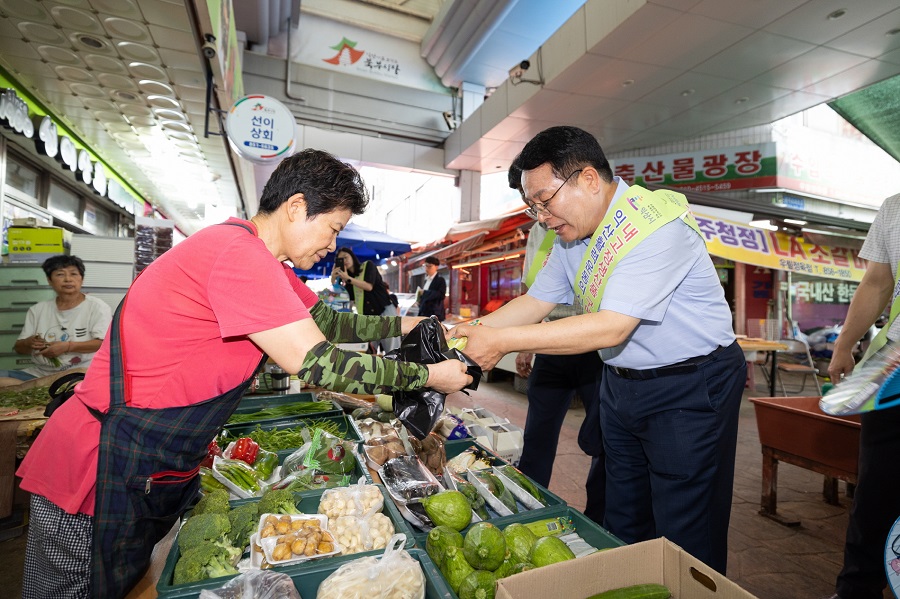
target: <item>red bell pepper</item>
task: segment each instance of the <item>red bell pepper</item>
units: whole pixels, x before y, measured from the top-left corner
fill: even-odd
[[[231,459],[237,459],[243,461],[249,465],[253,465],[259,452],[259,445],[249,437],[240,437],[235,443],[231,451]]]
[[[223,452],[217,443],[215,439],[209,443],[208,447],[208,451],[207,455],[201,463],[201,467],[211,468],[215,456],[223,456]]]

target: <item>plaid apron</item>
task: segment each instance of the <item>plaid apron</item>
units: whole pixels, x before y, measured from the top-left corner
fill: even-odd
[[[199,489],[199,465],[207,453],[207,446],[220,431],[236,408],[252,377],[231,390],[203,402],[184,407],[157,409],[142,409],[129,407],[124,368],[124,349],[122,345],[121,313],[127,300],[127,295],[115,312],[110,331],[110,407],[106,414],[89,408],[101,424],[94,521],[91,584],[91,597],[123,597],[139,580],[149,565],[153,546],[167,534],[177,520],[197,497]],[[267,358],[263,354],[260,366]]]

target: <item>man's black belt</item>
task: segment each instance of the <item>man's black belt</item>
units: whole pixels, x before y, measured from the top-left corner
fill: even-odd
[[[657,368],[640,370],[610,366],[610,369],[617,375],[623,378],[631,380],[647,380],[663,376],[668,376],[696,372],[699,368],[699,366],[709,361],[715,356],[726,348],[726,346],[720,346],[707,355],[691,358],[678,363]]]

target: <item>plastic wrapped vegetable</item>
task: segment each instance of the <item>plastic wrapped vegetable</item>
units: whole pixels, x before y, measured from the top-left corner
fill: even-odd
[[[272,475],[279,462],[278,454],[264,450],[260,450],[253,465],[260,479],[264,481],[269,479]]]
[[[468,474],[469,480],[478,486],[479,484],[490,493],[491,497],[487,498],[493,507],[500,507],[490,499],[495,499],[510,512],[514,514],[518,513],[518,508],[514,497],[496,475],[486,471],[476,471],[470,470]]]
[[[385,548],[388,542],[395,532],[395,528],[390,519],[382,513],[375,513],[365,517],[349,515],[333,518],[329,517],[329,528],[334,536],[336,541],[342,547],[342,554],[347,555],[364,551],[376,550]]]
[[[200,599],[239,599],[251,597],[255,599],[302,599],[292,579],[287,574],[266,570],[250,570],[230,580],[221,587],[214,589],[202,589],[199,595]]]
[[[229,458],[243,461],[250,465],[254,464],[260,450],[259,444],[249,437],[239,437],[230,450]]]
[[[377,486],[365,483],[365,478],[360,478],[358,483],[350,486],[330,489],[322,493],[317,513],[325,515],[330,519],[346,516],[354,516],[365,517],[383,510],[384,498],[380,490]]]
[[[423,599],[425,595],[425,577],[420,564],[402,548],[406,540],[405,534],[398,534],[391,538],[388,548],[381,557],[364,557],[344,564],[324,580],[319,587],[316,599],[345,599],[349,597],[377,597],[381,599]]]
[[[213,466],[211,470],[216,479],[222,483],[233,493],[239,497],[246,498],[258,495],[261,491],[258,475],[255,470],[244,461],[218,457],[214,458]]]
[[[354,455],[354,444],[316,428],[310,441],[286,458],[282,465],[282,476],[301,470],[307,469],[332,475],[352,475],[356,467],[356,459]]]
[[[428,471],[417,457],[405,456],[392,459],[385,463],[379,470],[379,474],[384,484],[393,495],[403,501],[408,501],[416,499],[421,499],[441,491],[441,486],[435,477]]]

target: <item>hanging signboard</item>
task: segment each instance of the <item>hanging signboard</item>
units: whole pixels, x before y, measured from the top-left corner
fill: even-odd
[[[781,232],[771,231],[694,212],[697,223],[706,241],[707,249],[710,254],[734,261],[769,268],[797,272],[815,276],[860,282],[865,271],[865,265],[853,249],[817,245]]]
[[[233,150],[242,158],[262,164],[280,161],[294,152],[296,145],[296,124],[292,114],[279,100],[263,95],[248,95],[238,100],[229,111],[225,123],[226,134]]]

